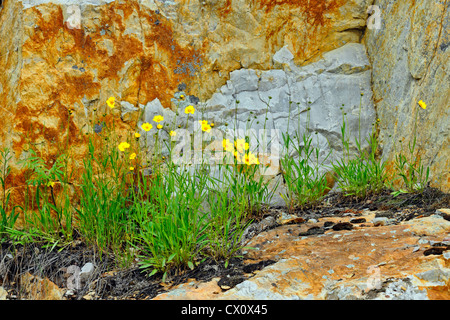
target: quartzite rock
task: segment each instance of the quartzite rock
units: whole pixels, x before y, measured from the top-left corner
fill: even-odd
[[[88,0],[79,1],[5,0],[0,15],[0,70],[0,103],[3,115],[0,124],[4,129],[0,139],[2,146],[9,146],[13,150],[11,183],[15,186],[26,184],[23,172],[17,165],[18,161],[27,157],[33,148],[50,166],[62,150],[69,151],[72,161],[70,170],[80,167],[87,149],[87,134],[93,131],[96,121],[110,126],[115,122],[116,132],[123,139],[127,133],[136,129],[140,105],[146,105],[158,98],[164,108],[175,107],[172,101],[182,83],[190,102],[199,98],[203,101],[210,99],[213,93],[230,79],[232,72],[240,69],[263,70],[273,69],[276,63],[271,59],[277,51],[285,47],[292,52],[292,59],[298,66],[320,60],[323,54],[347,43],[359,42],[366,22],[369,0],[354,0],[350,1],[330,0],[325,7],[321,1],[285,1],[281,2],[241,0],[197,1],[179,0],[175,1],[133,0],[100,1]],[[105,102],[111,96],[115,96],[118,102],[115,110],[109,110]],[[74,23],[80,13],[80,28]],[[357,87],[352,81],[344,86]],[[75,180],[81,170],[74,170]],[[326,97],[309,97],[320,100]],[[274,71],[276,77],[281,71]]]
[[[350,231],[345,230],[339,231],[328,230],[323,234],[298,237],[299,230],[303,232],[315,226],[322,227],[328,221],[346,223],[349,217],[325,217],[317,224],[285,225],[263,232],[250,241],[247,245],[257,250],[248,250],[244,257],[250,264],[259,261],[274,260],[278,261],[263,269],[231,289],[224,292],[217,287],[218,279],[199,285],[194,281],[187,285],[182,285],[156,297],[156,299],[225,299],[229,300],[278,299],[309,299],[320,300],[324,299],[341,300],[355,299],[396,300],[450,299],[450,261],[446,250],[442,254],[425,255],[428,246],[422,244],[421,236],[416,234],[416,228],[423,228],[423,219],[413,219],[404,224],[374,227],[370,226],[356,226]],[[441,242],[448,234],[449,230],[444,219],[433,218],[434,226],[429,225],[429,229],[435,230],[432,235],[426,236],[429,241]],[[376,215],[372,212],[365,212],[362,217],[369,221]]]
[[[381,20],[380,29],[367,29],[364,40],[372,64],[374,101],[380,122],[380,140],[384,159],[388,161],[387,169],[393,172],[395,156],[402,150],[410,158],[408,145],[413,142],[415,132],[417,138],[413,161],[421,159],[425,166],[430,166],[431,185],[438,186],[445,192],[450,192],[450,103],[450,52],[449,47],[450,13],[448,0],[375,0],[374,5],[378,6]],[[427,104],[425,111],[417,104],[421,100]]]

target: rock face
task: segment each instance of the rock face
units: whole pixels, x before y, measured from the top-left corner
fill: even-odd
[[[232,137],[236,132],[242,138],[246,135],[250,137],[250,146],[256,146],[263,129],[267,130],[267,140],[275,138],[270,130],[278,130],[278,142],[282,145],[282,132],[294,136],[297,131],[301,135],[307,131],[318,134],[314,142],[319,144],[323,157],[332,149],[336,154],[342,150],[341,137],[341,128],[344,112],[349,135],[355,138],[360,131],[362,137],[367,137],[372,131],[376,117],[372,102],[372,96],[370,88],[371,74],[370,66],[363,44],[351,43],[324,54],[322,59],[306,66],[300,67],[294,63],[292,53],[285,47],[274,54],[273,61],[284,68],[264,71],[253,69],[239,69],[230,73],[230,80],[220,88],[204,103],[199,105],[198,114],[190,117],[199,120],[206,119],[214,124],[224,137]],[[197,121],[189,122],[183,111],[190,101],[178,101],[178,117],[169,109],[164,110],[160,100],[156,99],[145,106],[139,106],[144,109],[144,115],[141,122],[150,122],[155,115],[162,114],[170,122],[175,122],[174,128],[181,126],[190,130]],[[272,152],[272,144],[260,146],[259,152]],[[363,147],[368,144],[362,141]],[[167,131],[164,137],[168,138]]]
[[[109,125],[114,121],[119,136],[136,129],[141,107],[158,99],[163,107],[175,109],[180,87],[189,97],[188,103],[209,101],[209,107],[229,108],[233,94],[250,102],[258,95],[266,96],[276,91],[270,124],[280,116],[280,126],[284,126],[287,116],[288,97],[303,104],[312,99],[312,118],[322,118],[317,124],[323,136],[340,121],[325,125],[324,118],[340,113],[332,108],[333,94],[337,94],[336,105],[343,103],[353,112],[357,102],[353,94],[358,92],[360,84],[367,93],[368,66],[366,58],[356,60],[355,70],[337,69],[339,65],[322,65],[330,62],[323,54],[349,43],[359,43],[366,22],[369,0],[340,1],[254,1],[250,0],[190,1],[157,1],[149,0],[83,1],[5,0],[0,15],[0,32],[2,36],[0,67],[4,71],[0,77],[0,103],[3,112],[1,144],[13,148],[12,165],[27,157],[32,148],[51,165],[62,151],[71,151],[74,167],[80,166],[86,150],[87,135],[99,119]],[[26,179],[17,167],[13,165],[12,185],[23,185]],[[115,96],[118,102],[117,110],[109,110],[105,103],[109,96]],[[304,65],[317,61],[315,66],[299,73],[290,67]],[[262,100],[256,100],[254,105],[242,107],[257,109],[263,107]],[[315,85],[317,80],[321,83],[315,92],[309,93],[303,91]],[[238,118],[243,123],[247,121],[248,109]],[[232,92],[228,87],[240,86],[239,92]],[[219,97],[228,101],[223,104],[216,104]],[[261,80],[255,82],[256,72],[261,73]],[[352,97],[343,97],[347,90],[352,91]],[[370,103],[363,106],[373,113]],[[291,93],[287,89],[288,81],[292,83]],[[257,110],[260,119],[265,110]],[[358,55],[362,48],[353,48]],[[344,57],[352,50],[343,50]],[[371,101],[369,93],[365,102]],[[323,111],[319,103],[325,103]]]
[[[24,299],[31,300],[65,300],[64,295],[64,290],[60,288],[55,284],[47,278],[40,278],[39,276],[35,276],[28,273],[23,274],[20,279],[23,292]]]
[[[70,154],[73,179],[78,180],[89,138],[100,122],[114,128],[122,140],[157,111],[175,119],[175,111],[180,111],[179,121],[184,119],[183,107],[192,104],[223,131],[234,124],[239,128],[274,128],[292,133],[296,129],[305,130],[307,114],[310,107],[310,130],[316,133],[323,157],[328,151],[328,142],[339,157],[341,112],[347,113],[349,136],[365,139],[371,131],[374,120],[380,118],[380,137],[384,156],[392,172],[395,151],[399,148],[397,141],[401,140],[404,148],[411,141],[417,112],[417,157],[430,165],[433,183],[449,191],[448,80],[448,3],[436,0],[429,8],[427,1],[374,1],[381,11],[381,29],[366,29],[372,0],[283,1],[227,0],[210,1],[110,0],[54,1],[38,0],[4,0],[0,15],[0,71],[0,104],[2,108],[0,144],[13,149],[12,172],[7,186],[24,186],[27,178],[18,162],[28,157],[32,149],[51,166],[59,154],[66,152]],[[109,109],[105,102],[112,95],[117,101],[116,109]],[[419,99],[429,104],[425,111],[417,106]]]
[[[450,138],[449,134],[450,112],[450,99],[449,76],[450,72],[449,29],[450,13],[448,1],[436,0],[411,1],[375,0],[374,4],[380,8],[381,19],[380,29],[367,30],[364,40],[370,58],[372,62],[374,100],[380,122],[380,135],[384,158],[389,161],[388,168],[392,169],[396,151],[407,150],[409,143],[413,141],[413,133],[417,130],[417,140],[415,156],[430,166],[433,185],[439,186],[447,193],[450,189]],[[428,105],[424,111],[418,104],[421,99]]]

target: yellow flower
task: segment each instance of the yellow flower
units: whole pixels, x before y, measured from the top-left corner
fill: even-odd
[[[216,125],[213,123],[211,123],[210,126],[213,127]]]
[[[145,131],[150,131],[153,127],[152,125],[148,123],[145,123],[141,125],[141,128]]]
[[[201,120],[198,122],[202,125],[208,124],[208,121],[206,120]]]
[[[134,170],[134,167],[129,167],[129,170],[132,171]]]
[[[249,162],[250,164],[254,164],[259,165],[260,163],[258,157],[254,155],[251,152],[248,154],[249,158]]]
[[[170,131],[169,135],[170,133],[170,137],[171,135],[172,137],[176,136],[176,132],[174,131]]]
[[[157,129],[162,129],[163,127],[163,125],[159,124],[157,125]]]
[[[243,160],[244,158],[244,162],[247,166],[248,165],[252,164],[250,162],[250,158],[249,154],[245,154]]]
[[[189,114],[194,114],[195,110],[195,108],[191,105],[187,106],[185,109],[185,113],[187,114],[191,113]]]
[[[124,150],[130,147],[130,146],[131,145],[126,142],[121,142],[123,143],[120,143],[118,147],[120,151],[123,151],[121,152],[126,151]]]
[[[426,103],[421,100],[418,102],[418,103],[421,108],[426,109],[427,106]]]
[[[135,159],[137,155],[135,154],[137,153],[132,153],[129,158],[131,160]]]
[[[111,97],[106,101],[108,105],[111,109],[114,108],[115,102],[115,97]]]
[[[160,115],[158,115],[154,117],[153,120],[153,121],[158,123],[164,120],[164,117]]]
[[[237,161],[240,162],[241,162],[240,154],[236,151],[234,151],[234,155]]]
[[[203,130],[201,131],[207,132],[209,133],[211,129],[211,126],[206,123],[203,123],[201,129]]]
[[[234,147],[233,143],[228,140],[230,139],[224,139],[222,143],[223,145],[223,147],[225,151],[234,152]]]
[[[53,188],[56,182],[52,181],[49,181],[47,184],[47,186],[49,186]]]
[[[246,141],[245,143],[245,139],[237,139],[235,143],[236,149],[241,153],[245,152],[243,151],[249,149],[249,145]]]
[[[142,135],[136,132],[134,135],[137,139],[138,138]]]
[[[183,99],[184,97],[184,95],[180,95],[180,99]]]

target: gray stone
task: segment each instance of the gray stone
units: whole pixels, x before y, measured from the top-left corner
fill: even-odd
[[[448,280],[449,272],[441,269],[438,268],[434,269],[428,270],[424,272],[418,273],[415,276],[421,279],[426,281],[435,283],[437,285],[445,285],[446,281]]]
[[[274,54],[273,59],[274,66],[279,68],[283,66],[285,64],[289,65],[293,65],[293,61],[294,57],[287,47],[288,46],[285,46],[282,48]]]
[[[395,279],[394,281],[387,283],[386,287],[384,288],[384,292],[378,294],[378,298],[376,300],[384,299],[393,300],[429,300],[425,289],[420,289],[415,285],[411,284],[408,278],[405,279]]]
[[[374,99],[380,123],[380,146],[384,160],[393,161],[400,151],[407,152],[408,144],[414,140],[414,133],[417,125],[416,152],[421,151],[420,158],[425,166],[430,166],[430,177],[431,185],[439,186],[444,192],[448,192],[450,172],[448,168],[450,155],[450,149],[448,141],[448,124],[450,123],[449,98],[450,51],[448,47],[448,35],[450,16],[448,2],[436,0],[419,0],[415,1],[405,0],[377,0],[373,3],[381,9],[381,25],[379,29],[367,29],[364,39],[368,54],[372,62]],[[418,104],[421,99],[428,105],[426,110],[421,109]],[[399,144],[400,139],[403,143]]]
[[[8,294],[6,290],[1,286],[0,287],[0,300],[6,300],[7,298],[7,294]]]
[[[370,86],[371,71],[369,62],[363,45],[351,43],[323,55],[324,59],[310,65],[283,70],[258,71],[242,69],[230,72],[230,80],[207,101],[204,109],[207,117],[216,123],[218,128],[225,131],[230,127],[253,133],[249,128],[256,130],[265,129],[277,129],[292,136],[298,131],[301,136],[307,129],[315,134],[314,143],[320,147],[322,157],[328,154],[330,148],[338,153],[342,150],[341,137],[342,113],[346,112],[346,125],[351,142],[358,136],[360,129],[363,147],[367,146],[364,140],[372,131],[372,125],[375,120],[375,111],[373,107]],[[281,61],[290,61],[287,48],[283,48],[273,56]],[[310,123],[306,123],[309,116]],[[228,128],[224,124],[231,124]]]
[[[389,224],[389,219],[386,217],[377,217],[373,219],[372,220],[371,222],[375,225],[373,226],[384,226]]]
[[[126,101],[121,101],[120,103],[121,109],[121,113],[122,117],[127,113],[137,111],[140,109],[136,107],[130,103]]]
[[[450,258],[450,251],[447,251],[443,253],[443,255],[444,259],[449,260]]]
[[[80,272],[79,275],[81,281],[84,282],[88,281],[91,276],[93,275],[95,268],[93,264],[89,262],[90,263],[87,263],[82,267]]]

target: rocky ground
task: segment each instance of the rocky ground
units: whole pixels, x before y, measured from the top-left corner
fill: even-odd
[[[289,212],[283,207],[271,207],[264,216],[256,221],[247,229],[243,240],[249,248],[242,251],[242,257],[231,260],[226,269],[223,262],[208,260],[201,263],[195,270],[182,272],[172,275],[168,283],[161,283],[161,275],[157,274],[148,279],[136,266],[124,269],[116,269],[113,256],[103,255],[101,259],[97,253],[76,240],[72,246],[61,248],[45,248],[40,244],[14,245],[10,243],[2,243],[0,255],[0,299],[102,300],[149,299],[163,300],[174,299],[360,299],[368,300],[377,299],[389,300],[396,299],[450,299],[450,195],[429,187],[423,194],[405,194],[394,197],[388,193],[360,201],[342,196],[338,193],[330,193],[319,207]],[[70,287],[75,277],[81,281],[78,290]]]

